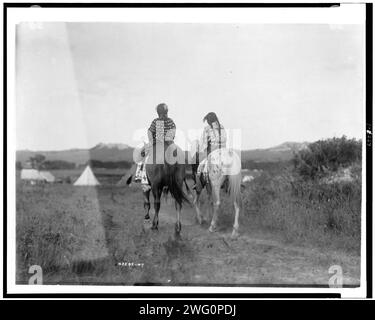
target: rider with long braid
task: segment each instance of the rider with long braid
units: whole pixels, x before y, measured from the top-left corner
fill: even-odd
[[[205,177],[207,170],[207,157],[214,151],[222,148],[226,148],[227,137],[226,132],[223,126],[220,122],[215,112],[210,112],[203,118],[203,122],[207,122],[208,125],[204,128],[203,133],[201,139],[199,143],[199,151],[204,153],[206,157],[198,167],[197,176],[200,177],[202,172]],[[196,189],[201,190],[205,181],[201,181],[201,179],[197,179],[197,182],[195,186]]]
[[[218,116],[213,112],[209,112],[203,119],[204,123],[206,120],[208,125],[204,129],[201,140],[200,145],[202,150],[207,152],[207,156],[213,151],[217,149],[224,148],[226,147],[226,142],[227,138],[226,136],[226,132],[223,126],[219,121]]]

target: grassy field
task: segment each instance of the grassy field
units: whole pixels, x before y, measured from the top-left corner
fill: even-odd
[[[292,178],[287,171],[271,175],[265,172],[243,188],[242,193],[243,202],[240,223],[240,236],[236,241],[229,238],[233,222],[233,211],[223,191],[223,204],[220,210],[218,232],[213,234],[207,231],[210,217],[206,216],[206,222],[201,226],[196,224],[194,210],[188,206],[184,207],[182,217],[182,240],[174,239],[175,210],[171,200],[163,200],[160,216],[159,231],[153,232],[143,225],[143,201],[140,186],[116,187],[116,183],[126,171],[94,171],[103,186],[97,187],[75,187],[70,184],[37,185],[32,186],[17,182],[17,224],[16,228],[17,262],[17,283],[27,283],[29,277],[28,270],[31,265],[40,265],[43,270],[43,282],[47,284],[101,284],[134,285],[140,284],[185,285],[191,284],[284,285],[292,284],[327,286],[329,277],[328,268],[333,265],[342,265],[345,285],[358,285],[360,273],[360,182],[357,178],[349,183],[329,184],[309,183]],[[79,177],[80,171],[53,171],[56,177]]]

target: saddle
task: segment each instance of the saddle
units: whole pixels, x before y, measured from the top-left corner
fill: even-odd
[[[156,151],[156,144],[146,145],[139,151],[139,155],[138,159],[136,172],[135,174],[134,181],[141,184],[144,191],[151,189],[151,184],[147,176],[146,169],[146,165],[155,161],[162,161],[162,164],[165,160],[165,157],[169,156],[173,157],[173,159],[177,158],[177,161],[181,161],[181,157],[186,155],[180,148],[171,141],[166,141],[162,149],[164,153],[161,155],[160,153],[156,154],[155,149]],[[168,154],[164,151],[168,148],[173,145],[176,149],[172,148],[173,152]]]
[[[202,160],[199,165],[197,170],[197,174],[203,184],[207,184],[209,181],[209,175],[214,176],[216,175],[225,176],[236,174],[240,171],[240,159],[233,150],[229,149],[221,148],[223,149],[217,149],[212,152],[208,155],[206,159]]]

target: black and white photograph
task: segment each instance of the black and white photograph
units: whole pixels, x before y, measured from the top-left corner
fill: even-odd
[[[348,296],[365,295],[366,213],[365,183],[366,129],[365,5],[346,4],[335,8],[264,9],[252,8],[117,8],[68,9],[35,7],[24,9],[26,15],[9,19],[13,56],[8,53],[8,71],[14,91],[8,91],[8,182],[14,195],[8,198],[8,288],[31,291],[41,287],[48,291],[65,290],[71,286],[85,292],[94,287],[97,293],[110,288],[130,293],[141,288],[155,292],[191,292],[221,288],[245,292],[270,289],[344,290]]]

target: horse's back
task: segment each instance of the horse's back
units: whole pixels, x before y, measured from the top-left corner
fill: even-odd
[[[146,172],[149,179],[151,183],[156,182],[164,185],[168,185],[171,179],[171,178],[182,184],[186,174],[185,157],[185,152],[180,148],[173,142],[166,142],[163,144],[155,144],[152,146],[151,153],[148,158],[149,160],[146,164]]]
[[[217,149],[209,154],[206,160],[209,165],[208,167],[209,171],[214,171],[223,175],[238,175],[241,171],[241,161],[240,157],[236,151],[232,149],[222,148],[224,149]]]

